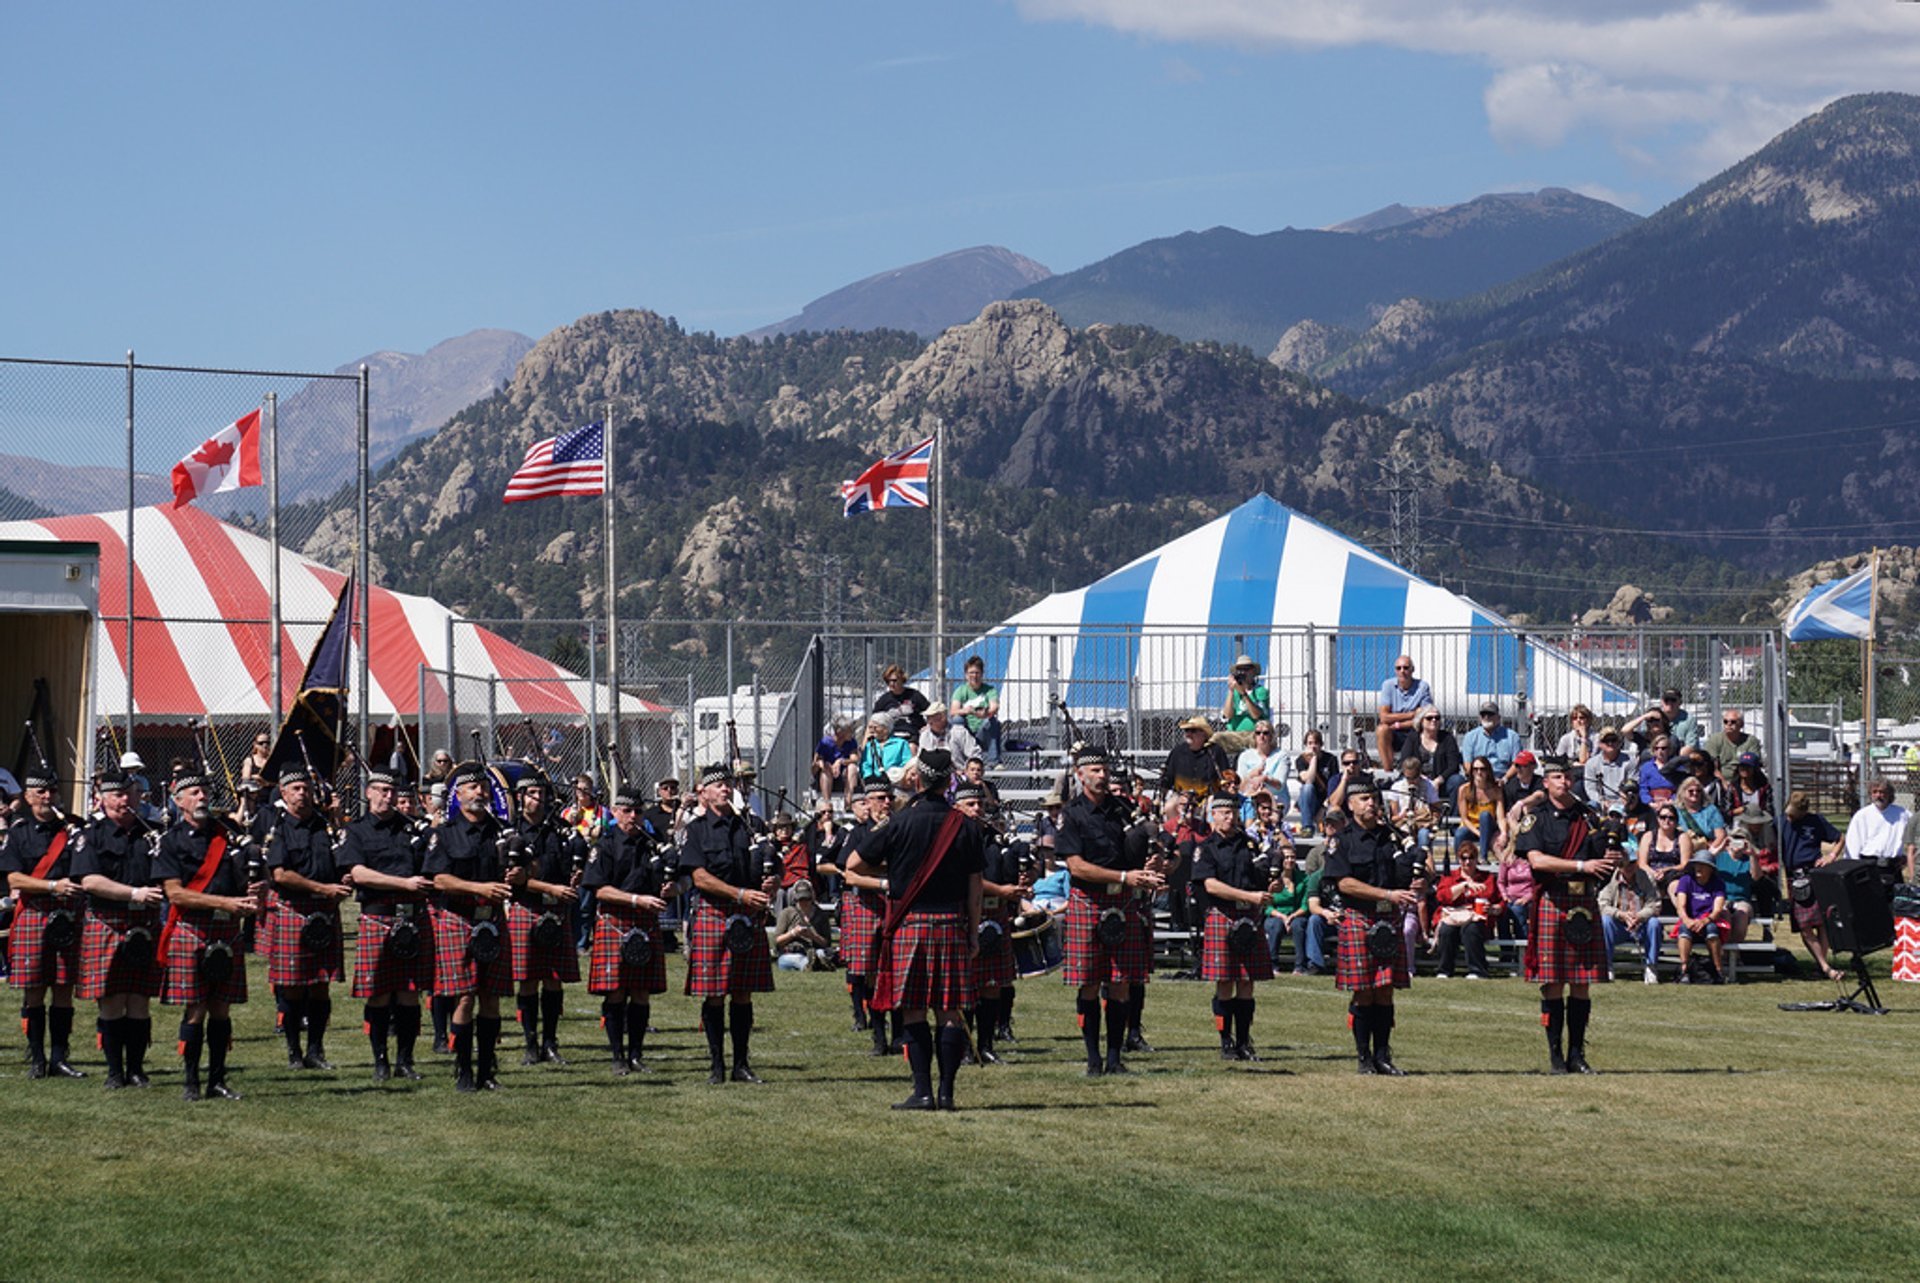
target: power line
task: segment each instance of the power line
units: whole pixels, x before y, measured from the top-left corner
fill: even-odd
[[[1920,417],[1897,420],[1823,428],[1811,428],[1763,436],[1740,436],[1730,440],[1696,441],[1568,452],[1554,452],[1554,460],[1581,460],[1629,456],[1633,457],[1704,450],[1715,451],[1736,447],[1744,454],[1754,445],[1785,441],[1799,442],[1861,432],[1882,431],[1906,427],[1920,426]]]
[[[1508,529],[1518,526],[1589,533],[1661,538],[1692,538],[1773,540],[1803,537],[1841,537],[1850,533],[1891,535],[1892,529],[1902,526],[1920,526],[1920,519],[1791,528],[1719,528],[1679,529],[1641,528],[1604,525],[1592,522],[1569,522],[1504,514],[1476,508],[1463,508],[1454,510],[1489,519],[1478,520],[1449,513],[1439,519],[1455,524],[1478,527]]]

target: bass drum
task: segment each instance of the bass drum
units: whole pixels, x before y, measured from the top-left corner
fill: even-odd
[[[1017,974],[1022,977],[1047,975],[1061,965],[1063,952],[1057,920],[1052,914],[1042,910],[1020,916],[1015,921],[1011,937]]]
[[[517,815],[514,790],[523,778],[540,775],[539,769],[531,763],[511,759],[489,762],[486,767],[489,789],[489,810],[504,824],[511,824]],[[458,807],[457,800],[450,791],[445,803],[444,818],[451,819]]]

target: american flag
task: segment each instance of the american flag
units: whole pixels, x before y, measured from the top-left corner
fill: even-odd
[[[509,479],[502,502],[510,503],[553,496],[597,496],[605,491],[604,424],[595,422],[564,434],[537,442],[529,448],[520,466]]]
[[[845,516],[890,507],[929,507],[927,490],[934,439],[930,437],[920,443],[885,457],[871,465],[854,480],[841,482]]]

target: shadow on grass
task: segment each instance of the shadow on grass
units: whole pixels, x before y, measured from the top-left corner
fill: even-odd
[[[1129,1100],[1101,1101],[1070,1100],[1057,1102],[1005,1102],[992,1104],[970,1105],[957,1112],[1049,1112],[1057,1110],[1096,1110],[1137,1109],[1156,1110],[1161,1107],[1158,1102]]]

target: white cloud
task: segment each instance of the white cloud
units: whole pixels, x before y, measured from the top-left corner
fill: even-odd
[[[1551,148],[1579,129],[1604,130],[1624,156],[1659,170],[1699,178],[1745,154],[1802,116],[1844,93],[1872,90],[1920,91],[1920,5],[1879,0],[1542,0],[1033,0],[1016,0],[1022,12],[1036,20],[1079,21],[1163,41],[1309,49],[1378,46],[1475,60],[1490,69],[1484,100],[1490,130],[1504,145]]]

